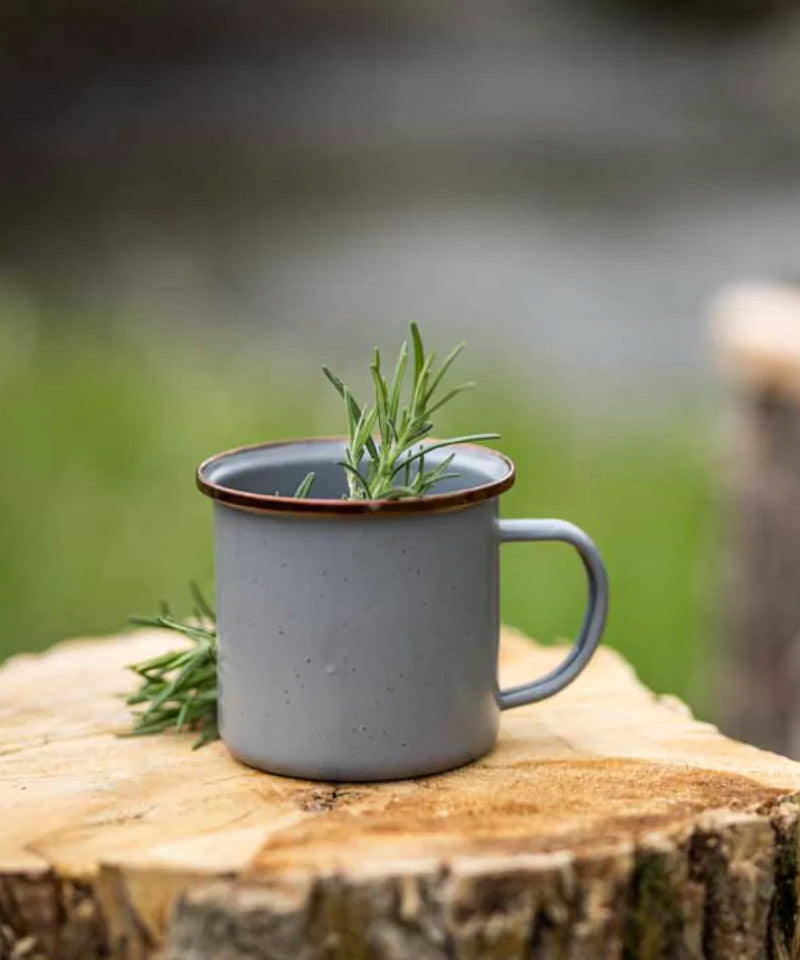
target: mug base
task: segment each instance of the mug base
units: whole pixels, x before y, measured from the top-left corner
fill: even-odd
[[[414,779],[450,771],[475,761],[489,753],[496,746],[494,740],[487,745],[456,756],[433,758],[415,762],[405,758],[401,761],[387,762],[382,764],[336,763],[324,760],[308,763],[258,756],[239,750],[226,742],[228,750],[236,760],[250,767],[270,774],[297,779],[330,782],[375,782]]]

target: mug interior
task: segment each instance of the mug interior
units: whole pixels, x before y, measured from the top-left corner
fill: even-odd
[[[239,449],[218,455],[202,464],[198,471],[198,479],[204,492],[214,495],[213,489],[260,497],[292,498],[302,479],[312,470],[315,477],[308,500],[340,501],[347,491],[345,470],[338,463],[344,459],[346,444],[339,438],[292,441]],[[425,458],[425,469],[441,464],[451,453],[456,455],[446,470],[459,475],[438,482],[430,492],[431,496],[462,493],[500,484],[504,490],[513,482],[513,465],[507,458],[493,450],[475,445],[456,445],[432,451]]]

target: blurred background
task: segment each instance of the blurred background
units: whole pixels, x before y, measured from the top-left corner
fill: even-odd
[[[505,515],[565,516],[587,528],[606,555],[614,592],[607,641],[629,656],[649,686],[684,696],[703,716],[712,716],[719,544],[714,380],[705,348],[707,305],[721,285],[745,276],[793,274],[800,237],[800,11],[788,0],[395,0],[389,2],[146,0],[137,4],[103,4],[87,0],[7,0],[0,12],[0,431],[6,476],[0,487],[0,656],[41,648],[70,634],[114,632],[164,598],[188,608],[187,583],[211,584],[210,511],[192,484],[195,463],[217,450],[253,441],[342,430],[340,405],[318,371],[328,361],[366,391],[371,346],[395,347],[414,316],[433,347],[470,341],[460,372],[480,389],[456,404],[439,431],[499,430],[521,478],[505,501]],[[565,548],[507,550],[503,588],[504,618],[548,643],[575,631],[583,602],[582,574]]]

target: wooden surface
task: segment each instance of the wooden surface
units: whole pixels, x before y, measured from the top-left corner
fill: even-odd
[[[794,757],[800,757],[800,527],[800,286],[750,284],[733,286],[718,299],[712,320],[721,361],[736,386],[727,397],[725,441],[728,449],[721,477],[725,501],[724,588],[721,639],[722,670],[721,699],[723,728],[735,736]]]
[[[128,718],[119,694],[132,682],[122,667],[174,644],[173,636],[144,632],[107,640],[67,642],[42,655],[17,657],[0,670],[0,957],[82,960],[110,956],[135,960],[161,949],[168,960],[369,960],[477,958],[751,958],[796,956],[799,764],[726,739],[674,699],[650,694],[616,653],[602,648],[583,677],[551,701],[505,713],[498,750],[475,765],[438,777],[381,785],[330,785],[277,778],[233,762],[220,742],[193,753],[191,735],[119,740]],[[564,652],[537,646],[506,630],[502,646],[501,680],[513,684],[550,669]]]
[[[784,284],[760,282],[749,282],[731,286],[721,293],[713,306],[711,322],[713,339],[717,355],[726,371],[737,379],[758,389],[767,389],[790,396],[800,403],[800,284]]]

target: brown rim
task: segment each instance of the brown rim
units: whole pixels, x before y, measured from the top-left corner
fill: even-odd
[[[338,516],[438,512],[462,508],[498,495],[509,489],[515,481],[515,467],[510,458],[492,448],[477,444],[463,443],[453,445],[457,449],[475,450],[500,461],[507,467],[507,473],[500,479],[461,491],[397,500],[372,500],[304,499],[247,492],[211,482],[203,477],[203,472],[220,460],[248,451],[300,444],[345,442],[347,438],[339,436],[325,436],[252,444],[226,450],[204,460],[196,470],[196,482],[200,491],[215,500],[236,508],[252,512],[289,512],[301,514],[322,514]]]

